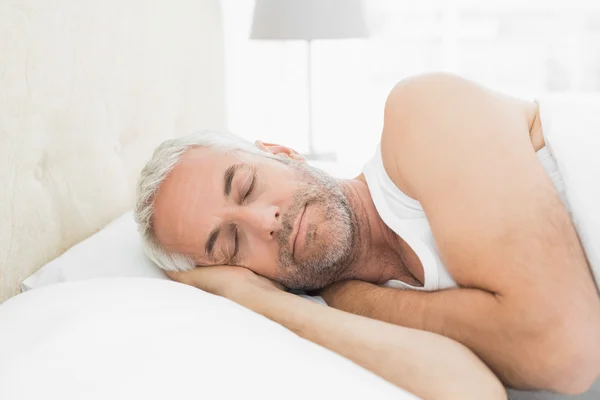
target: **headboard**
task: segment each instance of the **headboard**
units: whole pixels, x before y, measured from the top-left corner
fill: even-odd
[[[167,138],[201,129],[224,129],[226,124],[224,89],[224,58],[221,16],[218,0],[101,0],[2,0],[0,4],[0,302],[17,293],[20,282],[43,265],[132,207],[137,175],[157,144]]]

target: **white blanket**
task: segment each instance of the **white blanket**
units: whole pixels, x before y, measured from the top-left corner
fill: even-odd
[[[546,144],[555,157],[559,171],[564,181],[566,195],[571,211],[574,224],[586,254],[597,283],[600,287],[600,96],[566,96],[562,95],[546,97],[539,100],[540,108],[540,116]]]

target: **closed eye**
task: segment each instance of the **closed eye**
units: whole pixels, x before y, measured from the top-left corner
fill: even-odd
[[[234,232],[234,251],[227,264],[230,265],[237,265],[238,263],[238,258],[237,260],[239,249],[239,241],[238,228],[236,225]]]
[[[252,176],[252,180],[248,189],[246,193],[242,199],[242,203],[252,194],[256,186],[257,176],[256,178],[256,173],[257,172],[253,171]]]

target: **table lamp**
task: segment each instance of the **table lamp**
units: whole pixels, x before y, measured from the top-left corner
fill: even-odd
[[[306,50],[307,70],[308,114],[308,154],[303,155],[309,160],[335,161],[335,153],[318,153],[315,148],[313,135],[312,106],[312,41],[318,39],[366,38],[367,34],[362,0],[256,0],[251,35],[251,39],[266,40],[302,40],[307,42]]]

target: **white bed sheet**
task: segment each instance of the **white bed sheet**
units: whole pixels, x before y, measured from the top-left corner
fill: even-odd
[[[600,149],[600,96],[596,95],[584,96],[580,95],[570,96],[548,96],[539,100],[541,122],[546,144],[555,157],[559,171],[565,184],[565,193],[571,209],[571,217],[585,251],[597,284],[600,288],[600,161],[599,153]]]

